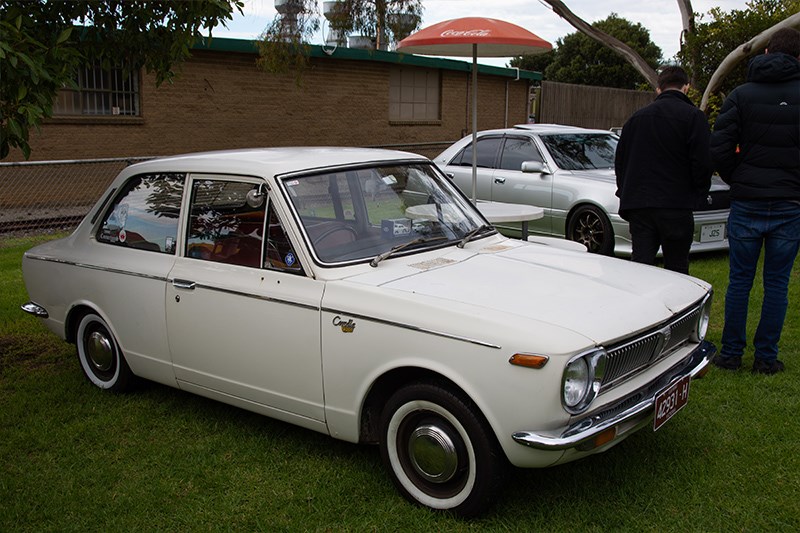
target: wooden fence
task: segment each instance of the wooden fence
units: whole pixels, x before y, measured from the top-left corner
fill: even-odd
[[[639,91],[569,84],[544,81],[540,89],[537,122],[570,125],[591,128],[606,129],[621,127],[634,112],[652,102],[656,94],[650,91]]]

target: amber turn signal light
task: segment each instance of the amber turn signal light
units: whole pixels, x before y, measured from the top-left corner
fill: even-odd
[[[513,365],[537,369],[541,369],[548,362],[549,358],[548,356],[525,354],[518,354],[513,355],[509,360],[509,363]]]

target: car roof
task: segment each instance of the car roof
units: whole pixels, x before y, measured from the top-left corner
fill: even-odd
[[[611,130],[596,129],[556,124],[518,124],[513,127],[512,130],[523,130],[530,131],[537,134],[566,133],[597,133],[612,134]]]
[[[423,156],[407,152],[381,149],[329,146],[331,147],[296,147],[260,148],[214,151],[186,154],[159,158],[132,165],[125,170],[126,176],[147,172],[180,172],[237,174],[259,176],[268,176],[348,165],[409,160],[429,161]]]

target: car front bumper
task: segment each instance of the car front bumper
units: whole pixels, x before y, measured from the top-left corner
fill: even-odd
[[[513,433],[512,439],[519,444],[541,450],[555,451],[572,449],[581,452],[586,452],[615,443],[653,420],[656,396],[663,390],[687,376],[696,377],[706,370],[717,350],[712,343],[704,341],[681,362],[652,382],[608,406],[604,406],[601,411],[597,411],[587,415],[571,425],[559,434],[555,434],[530,431],[520,431]]]

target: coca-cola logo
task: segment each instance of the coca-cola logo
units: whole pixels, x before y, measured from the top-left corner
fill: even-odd
[[[441,33],[441,37],[487,37],[491,34],[491,30],[487,29],[474,29],[470,30],[447,30]]]

